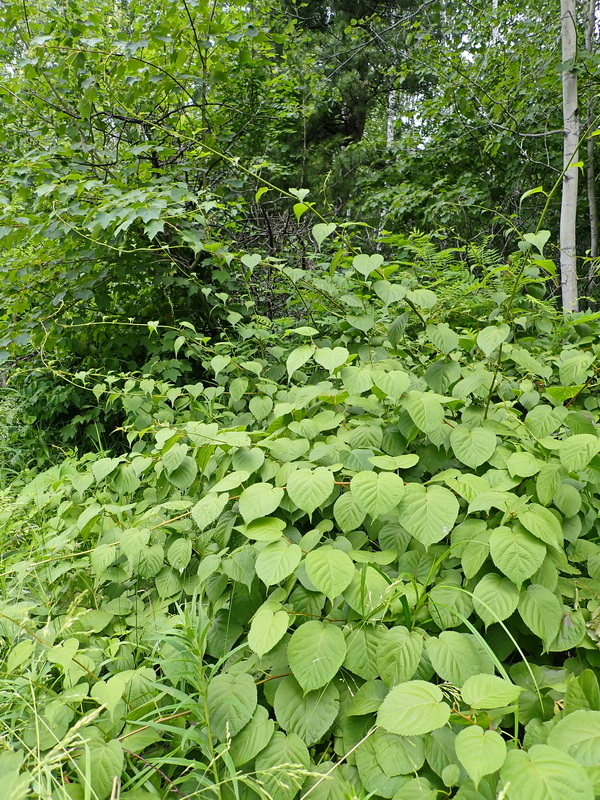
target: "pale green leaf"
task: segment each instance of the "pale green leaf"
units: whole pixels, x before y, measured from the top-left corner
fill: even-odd
[[[368,471],[363,471],[358,473],[352,478],[350,486],[352,495],[359,507],[363,509],[374,518],[384,515],[398,505],[404,493],[404,484],[401,478],[396,474],[384,472],[379,474]]]
[[[435,485],[427,487],[416,483],[410,483],[405,488],[405,492],[398,509],[401,524],[409,533],[426,547],[440,541],[450,533],[458,515],[459,505],[455,497],[448,489]]]
[[[517,699],[523,688],[515,685],[504,679],[494,675],[486,674],[480,674],[469,677],[461,689],[461,694],[465,703],[476,709],[488,709],[506,707]]]
[[[319,467],[315,469],[300,469],[291,473],[287,481],[287,493],[297,507],[311,515],[315,509],[324,503],[331,494],[334,488],[334,476],[330,469]]]
[[[342,631],[334,625],[313,620],[302,624],[293,634],[288,644],[287,653],[289,664],[294,676],[305,692],[320,688],[331,681],[344,661],[346,654],[346,643]]]
[[[351,583],[356,571],[354,564],[348,555],[342,551],[327,545],[313,550],[307,554],[305,561],[306,573],[316,589],[326,595],[329,599],[333,600],[341,594]]]
[[[500,769],[506,757],[507,751],[506,743],[500,734],[493,730],[484,731],[477,725],[472,725],[460,731],[455,741],[455,747],[457,756],[477,788],[483,775],[491,774]]]
[[[394,686],[384,700],[377,715],[377,724],[388,732],[403,736],[414,736],[430,732],[445,725],[450,717],[450,706],[443,701],[443,695],[439,687],[425,681],[417,680]]]

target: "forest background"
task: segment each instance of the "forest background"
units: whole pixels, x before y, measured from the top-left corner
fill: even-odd
[[[256,800],[443,800],[592,800],[600,795],[600,499],[598,245],[595,188],[598,12],[594,0],[489,1],[280,0],[21,3],[1,3],[0,290],[0,784],[8,800],[171,800],[185,798]]]

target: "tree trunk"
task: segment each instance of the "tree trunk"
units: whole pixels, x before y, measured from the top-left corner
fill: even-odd
[[[578,178],[578,149],[580,130],[578,112],[577,74],[571,70],[562,70],[562,83],[564,132],[563,167],[564,169],[560,223],[560,265],[563,311],[567,313],[578,311],[577,264],[576,257],[576,221]],[[561,27],[562,63],[574,61],[577,47],[576,28],[576,9],[575,0],[561,0]]]
[[[387,150],[392,151],[394,144],[394,140],[396,116],[396,90],[389,90],[388,95],[387,122],[386,135],[386,140]]]
[[[592,292],[595,286],[596,266],[594,262],[598,255],[598,223],[595,181],[594,152],[595,137],[591,135],[594,119],[594,88],[590,87],[587,105],[587,164],[586,169],[587,191],[590,231],[590,264],[588,272],[588,293]],[[596,0],[588,0],[588,4],[585,37],[585,46],[588,53],[593,53],[594,38],[596,23]]]

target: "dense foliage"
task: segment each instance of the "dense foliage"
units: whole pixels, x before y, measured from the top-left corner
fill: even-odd
[[[560,185],[560,67],[549,3],[336,2],[171,2],[96,4],[1,5],[4,56],[0,89],[4,128],[0,209],[0,540],[0,792],[4,800],[444,800],[592,800],[600,795],[600,402],[597,398],[600,320],[592,311],[565,316],[556,307],[557,189]],[[585,92],[594,91],[596,56],[582,56]]]

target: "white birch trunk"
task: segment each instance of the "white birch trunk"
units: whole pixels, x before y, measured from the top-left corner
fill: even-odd
[[[590,266],[588,272],[588,293],[594,289],[596,269],[594,261],[598,256],[598,225],[597,204],[595,182],[594,151],[595,137],[591,135],[594,118],[594,92],[591,88],[587,103],[587,126],[588,130],[586,175],[587,179],[587,190],[590,233]],[[596,22],[596,0],[588,0],[585,39],[585,46],[588,53],[593,54]]]
[[[570,313],[578,310],[577,264],[576,257],[576,223],[578,176],[578,166],[573,166],[578,160],[578,150],[580,131],[578,111],[577,73],[570,71],[562,71],[562,84],[564,133],[563,166],[565,170],[562,187],[562,198],[560,222],[560,266],[563,312]],[[561,0],[561,29],[562,59],[563,63],[574,59],[576,55],[577,40],[576,35],[576,7],[575,0]]]
[[[396,118],[396,90],[391,90],[388,94],[387,122],[386,137],[387,150],[389,151],[393,150]]]

